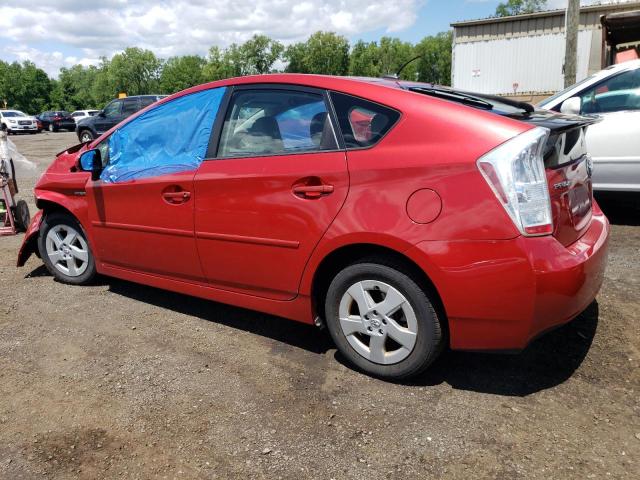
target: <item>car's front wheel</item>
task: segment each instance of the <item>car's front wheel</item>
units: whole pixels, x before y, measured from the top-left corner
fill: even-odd
[[[95,261],[84,231],[78,222],[72,216],[62,213],[52,213],[45,217],[40,228],[40,234],[38,242],[39,253],[50,273],[60,281],[68,284],[81,285],[90,283],[96,275]]]
[[[57,130],[52,123],[50,123],[48,128],[49,132],[56,132]]]
[[[337,274],[331,283],[326,296],[325,309],[327,326],[337,347],[347,360],[364,371],[375,376],[394,379],[402,379],[416,375],[428,367],[441,350],[443,339],[440,321],[429,297],[412,276],[398,266],[371,262],[352,264]]]
[[[94,138],[93,134],[88,130],[83,130],[80,135],[80,139],[81,143],[86,143],[91,142]]]

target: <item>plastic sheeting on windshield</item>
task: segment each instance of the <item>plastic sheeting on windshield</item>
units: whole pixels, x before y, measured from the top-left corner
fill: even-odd
[[[187,95],[163,104],[144,113],[114,132],[108,139],[109,160],[100,177],[104,182],[115,183],[197,169],[205,157],[213,124],[226,88],[221,87]]]

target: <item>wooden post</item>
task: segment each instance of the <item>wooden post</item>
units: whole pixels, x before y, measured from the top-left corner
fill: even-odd
[[[568,0],[568,3],[565,18],[565,35],[566,39],[565,48],[564,77],[564,86],[567,87],[576,83],[577,53],[578,33],[580,14],[580,0]]]

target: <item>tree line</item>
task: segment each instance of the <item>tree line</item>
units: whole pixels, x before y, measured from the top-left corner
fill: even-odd
[[[351,45],[347,38],[332,32],[319,31],[313,34],[305,41],[286,46],[264,35],[255,35],[243,44],[231,44],[228,48],[211,47],[207,56],[189,55],[160,59],[152,51],[131,47],[109,59],[103,57],[97,66],[75,66],[61,69],[57,79],[51,78],[31,61],[7,63],[0,60],[0,107],[17,109],[33,114],[49,109],[73,111],[79,109],[99,109],[121,92],[131,95],[158,93],[170,94],[201,83],[237,76],[278,72],[365,76],[374,77],[395,74],[403,64],[416,57],[400,74],[400,78],[449,85],[451,73],[452,36],[450,31],[426,37],[416,44],[388,37],[372,42],[358,41]]]

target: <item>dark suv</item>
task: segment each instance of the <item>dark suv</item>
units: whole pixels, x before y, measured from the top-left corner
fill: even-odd
[[[131,115],[153,103],[167,96],[167,95],[139,95],[114,100],[107,104],[105,108],[97,115],[79,120],[75,129],[79,139],[83,143],[91,141],[110,129]]]
[[[46,111],[35,117],[42,123],[42,128],[50,131],[51,132],[56,132],[61,129],[72,131],[76,128],[75,120],[72,118],[70,113],[65,111]]]

